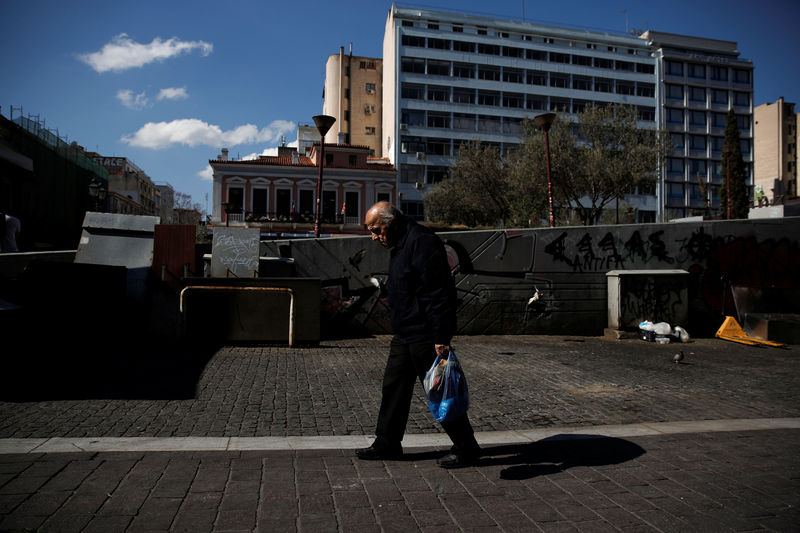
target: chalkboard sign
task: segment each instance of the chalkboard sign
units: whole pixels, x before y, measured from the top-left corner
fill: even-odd
[[[260,244],[260,228],[234,228],[224,227],[214,229],[211,265],[211,277],[228,277],[251,278],[258,276]]]

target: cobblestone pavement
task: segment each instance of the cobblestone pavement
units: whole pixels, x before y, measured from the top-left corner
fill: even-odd
[[[402,461],[356,461],[350,449],[153,452],[0,453],[0,531],[271,531],[800,531],[800,429],[735,430],[734,419],[799,418],[800,372],[796,346],[786,350],[754,348],[707,338],[676,346],[588,337],[460,337],[454,342],[470,383],[472,424],[482,433],[550,427],[555,435],[525,444],[482,440],[485,453],[479,466],[447,471],[434,466],[445,447],[410,447]],[[203,364],[147,358],[137,361],[66,361],[42,379],[20,374],[15,386],[0,391],[0,443],[52,437],[255,437],[372,435],[388,337],[326,342],[315,348],[225,347]],[[706,420],[717,429],[664,435],[588,436],[592,429],[613,424]],[[419,387],[408,427],[408,434],[434,437],[439,431],[427,414]],[[677,366],[671,356],[683,349],[685,361]],[[731,431],[719,431],[725,420],[731,420]]]
[[[108,532],[123,531],[262,531],[266,532],[475,531],[796,531],[800,522],[800,429],[627,438],[554,439],[525,445],[488,445],[480,466],[448,471],[435,466],[433,459],[441,454],[420,448],[407,454],[405,460],[386,462],[358,461],[349,450],[247,452],[0,454],[0,528],[4,531]]]
[[[385,337],[328,342],[312,348],[264,347],[223,347],[196,374],[187,362],[148,359],[140,361],[93,361],[95,375],[89,384],[72,369],[58,376],[60,388],[56,393],[34,380],[20,389],[28,395],[0,402],[0,437],[113,437],[370,435],[374,430],[389,339]],[[454,343],[470,385],[471,403],[470,418],[477,432],[557,426],[585,426],[661,421],[800,416],[800,360],[797,349],[756,348],[714,339],[700,339],[691,343],[661,345],[634,339],[620,341],[595,337],[487,336],[457,338]],[[417,386],[407,433],[440,432],[427,412],[421,386]],[[681,349],[686,356],[682,364],[673,364],[672,356]]]

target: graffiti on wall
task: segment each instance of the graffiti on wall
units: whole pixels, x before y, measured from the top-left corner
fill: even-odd
[[[689,271],[688,296],[690,314],[704,314],[709,325],[733,310],[730,286],[796,287],[800,280],[800,218],[766,222],[753,220],[558,228],[441,233],[457,286],[460,304],[458,322],[461,333],[528,333],[573,332],[577,334],[600,334],[607,323],[607,272],[614,270],[654,270],[677,269]],[[377,333],[388,332],[388,307],[371,279],[388,268],[388,253],[363,238],[291,242],[298,274],[322,278],[328,315],[337,319],[329,323],[339,329],[342,320]],[[667,312],[677,301],[676,288],[643,286],[625,302],[628,311],[646,316]]]
[[[640,317],[647,317],[653,322],[660,322],[664,321],[678,324],[685,323],[687,316],[687,285],[679,276],[657,276],[624,276],[622,283],[624,288],[620,292],[620,305],[621,323],[635,326],[639,321]]]

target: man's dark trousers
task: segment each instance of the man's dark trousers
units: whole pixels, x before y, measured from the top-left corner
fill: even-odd
[[[380,439],[389,442],[398,443],[402,440],[408,419],[415,381],[422,381],[426,373],[435,360],[436,356],[433,342],[405,344],[395,337],[391,342],[389,355],[383,379],[382,398],[375,435]],[[442,427],[458,449],[468,450],[477,449],[478,445],[466,413],[461,419],[451,422],[442,422]]]

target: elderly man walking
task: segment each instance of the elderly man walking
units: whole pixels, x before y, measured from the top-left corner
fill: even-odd
[[[376,430],[376,439],[370,447],[356,450],[356,455],[361,459],[389,459],[402,457],[402,441],[408,418],[415,380],[421,381],[438,354],[446,356],[449,352],[451,340],[456,328],[456,291],[443,244],[436,234],[403,215],[397,208],[387,202],[378,202],[368,212],[364,221],[372,237],[391,252],[388,285],[388,297],[391,313],[393,336],[383,379],[382,396]],[[445,468],[455,468],[477,464],[480,456],[480,449],[466,414],[456,421],[441,423],[453,443],[452,452],[437,461],[438,465]]]

